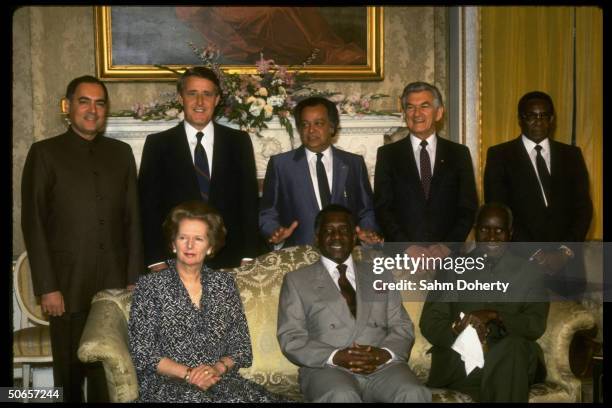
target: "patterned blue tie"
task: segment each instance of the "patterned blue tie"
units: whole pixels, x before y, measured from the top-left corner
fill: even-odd
[[[197,142],[194,153],[194,164],[198,181],[201,196],[203,201],[208,202],[210,186],[210,175],[208,161],[206,153],[201,141],[203,137],[203,133],[198,131],[196,135],[197,139]]]

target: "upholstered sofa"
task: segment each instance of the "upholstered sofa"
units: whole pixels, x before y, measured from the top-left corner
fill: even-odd
[[[250,368],[241,369],[241,374],[265,386],[270,390],[301,399],[297,378],[297,368],[282,355],[276,338],[277,304],[283,276],[290,271],[318,261],[319,253],[310,246],[284,248],[261,256],[252,264],[231,270],[236,278],[247,317],[254,355],[253,364]],[[123,402],[135,400],[138,395],[136,373],[128,351],[127,322],[132,294],[124,290],[106,290],[97,294],[92,301],[92,307],[77,354],[82,362],[102,361],[105,370],[111,402]],[[534,385],[530,390],[530,402],[579,402],[581,394],[581,382],[571,373],[568,356],[570,343],[575,331],[589,329],[595,326],[594,316],[576,302],[556,302],[551,304],[546,333],[538,341],[544,351],[547,369],[546,382]],[[404,302],[405,307],[415,324],[416,340],[408,363],[422,381],[426,380],[430,365],[429,344],[417,329],[422,307],[422,302]],[[434,402],[471,402],[469,396],[450,390],[432,389]],[[363,257],[358,246],[353,254],[358,258]]]

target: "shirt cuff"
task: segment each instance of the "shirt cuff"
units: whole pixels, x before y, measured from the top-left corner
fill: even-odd
[[[281,242],[277,244],[273,244],[273,246],[274,250],[278,250],[282,248],[284,245],[284,241]]]
[[[327,365],[333,366],[337,366],[333,363],[333,359],[335,355],[340,349],[337,349],[333,351],[327,361]]]
[[[396,355],[389,349],[385,347],[384,347],[381,349],[388,351],[391,356],[391,360],[390,358],[385,364],[392,363],[390,362],[397,361]]]

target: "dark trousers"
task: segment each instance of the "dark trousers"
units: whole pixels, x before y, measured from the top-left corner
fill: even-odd
[[[53,359],[53,367],[54,383],[56,387],[63,387],[63,402],[84,402],[82,388],[85,376],[87,380],[87,396],[88,402],[109,402],[105,375],[101,363],[89,364],[81,363],[77,356],[80,339],[88,316],[88,311],[75,313],[66,313],[59,317],[50,317],[50,334]]]
[[[461,377],[447,386],[470,395],[473,399],[479,402],[528,402],[530,385],[545,380],[546,372],[538,357],[538,350],[536,343],[516,336],[509,335],[498,342],[485,355],[485,363],[483,369],[475,368],[466,378],[464,368]]]

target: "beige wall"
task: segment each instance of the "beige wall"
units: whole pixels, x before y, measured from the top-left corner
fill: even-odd
[[[13,17],[13,95],[13,256],[18,256],[24,249],[20,223],[21,210],[20,185],[23,166],[29,147],[33,142],[59,134],[65,129],[59,110],[59,102],[69,81],[78,75],[95,74],[93,6],[77,7],[25,7],[17,10]],[[386,93],[391,96],[375,105],[377,109],[398,110],[397,100],[405,84],[415,80],[423,80],[435,83],[446,95],[447,85],[447,14],[446,8],[422,7],[386,7],[384,13],[385,35],[384,61],[385,77],[384,81],[356,82],[329,82],[316,84],[321,89],[363,93],[374,92]],[[156,99],[160,92],[173,91],[175,87],[170,83],[120,83],[108,83],[112,111],[130,108],[135,102],[147,102]]]

